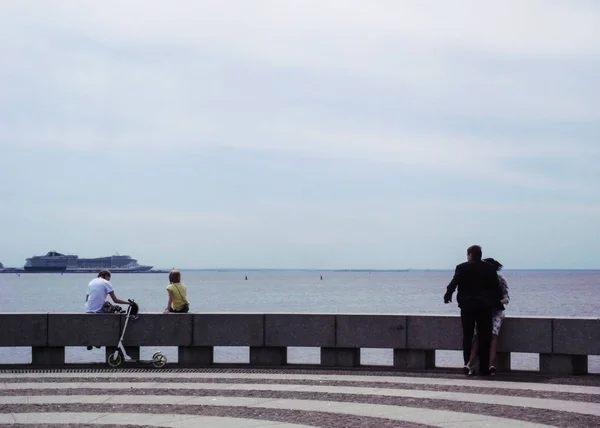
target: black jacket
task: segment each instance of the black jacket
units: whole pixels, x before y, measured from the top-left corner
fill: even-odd
[[[460,308],[478,307],[489,307],[496,309],[505,310],[501,302],[503,297],[498,275],[496,270],[491,264],[481,261],[470,261],[462,263],[456,266],[455,272],[454,276],[448,286],[444,299],[446,302],[451,301],[452,294],[458,287],[457,298],[457,303]]]

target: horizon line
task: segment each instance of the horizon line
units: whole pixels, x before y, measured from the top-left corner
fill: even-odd
[[[454,271],[454,268],[321,268],[323,269],[315,268],[244,268],[224,267],[216,268],[172,268],[181,271],[289,271],[338,272],[411,272],[436,271]],[[600,271],[600,268],[522,268],[502,269],[502,271]],[[167,268],[156,268],[156,270],[172,270]]]

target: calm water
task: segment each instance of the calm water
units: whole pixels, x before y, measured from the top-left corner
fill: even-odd
[[[389,313],[458,314],[457,304],[444,305],[442,299],[446,286],[452,275],[452,271],[370,272],[262,271],[183,271],[183,280],[187,288],[192,312],[296,312],[319,313]],[[567,316],[598,317],[600,313],[600,271],[504,271],[504,275],[510,286],[511,303],[507,309],[507,315]],[[20,274],[0,274],[0,312],[54,312],[83,312],[87,283],[96,275],[90,274]],[[111,280],[120,299],[133,298],[139,303],[141,312],[161,312],[167,304],[166,286],[168,282],[166,274],[115,274]],[[216,361],[224,362],[248,361],[247,348],[216,348]],[[103,350],[87,351],[81,348],[67,348],[67,361],[103,361]],[[29,349],[11,348],[0,348],[0,362],[30,362]],[[317,348],[290,349],[289,358],[291,362],[318,363],[319,354]],[[363,355],[365,364],[391,364],[391,350],[364,350]],[[529,355],[515,354],[513,364],[516,368],[537,369],[537,359]],[[461,363],[460,352],[438,352],[438,364],[453,366]],[[600,363],[596,357],[590,357],[590,370],[600,372]],[[176,361],[176,348],[166,348],[169,361]],[[142,357],[148,356],[156,350],[142,348]]]

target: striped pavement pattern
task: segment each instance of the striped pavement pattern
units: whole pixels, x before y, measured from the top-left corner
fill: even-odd
[[[474,378],[445,374],[288,370],[229,369],[147,370],[142,369],[92,370],[73,369],[52,371],[0,370],[0,425],[59,427],[214,427],[236,428],[371,427],[448,427],[473,428],[477,427],[520,428],[553,427],[600,427],[600,378],[592,376],[551,379],[531,376],[529,381],[517,381],[514,377]]]

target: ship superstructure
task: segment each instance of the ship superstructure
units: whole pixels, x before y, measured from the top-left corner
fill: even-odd
[[[122,255],[116,254],[112,256],[93,258],[81,258],[77,255],[68,254],[64,254],[54,251],[50,251],[46,255],[27,258],[24,266],[24,270],[30,272],[84,272],[97,271],[105,269],[114,272],[146,272],[151,270],[154,266],[142,265],[138,264],[138,261],[127,255]]]

